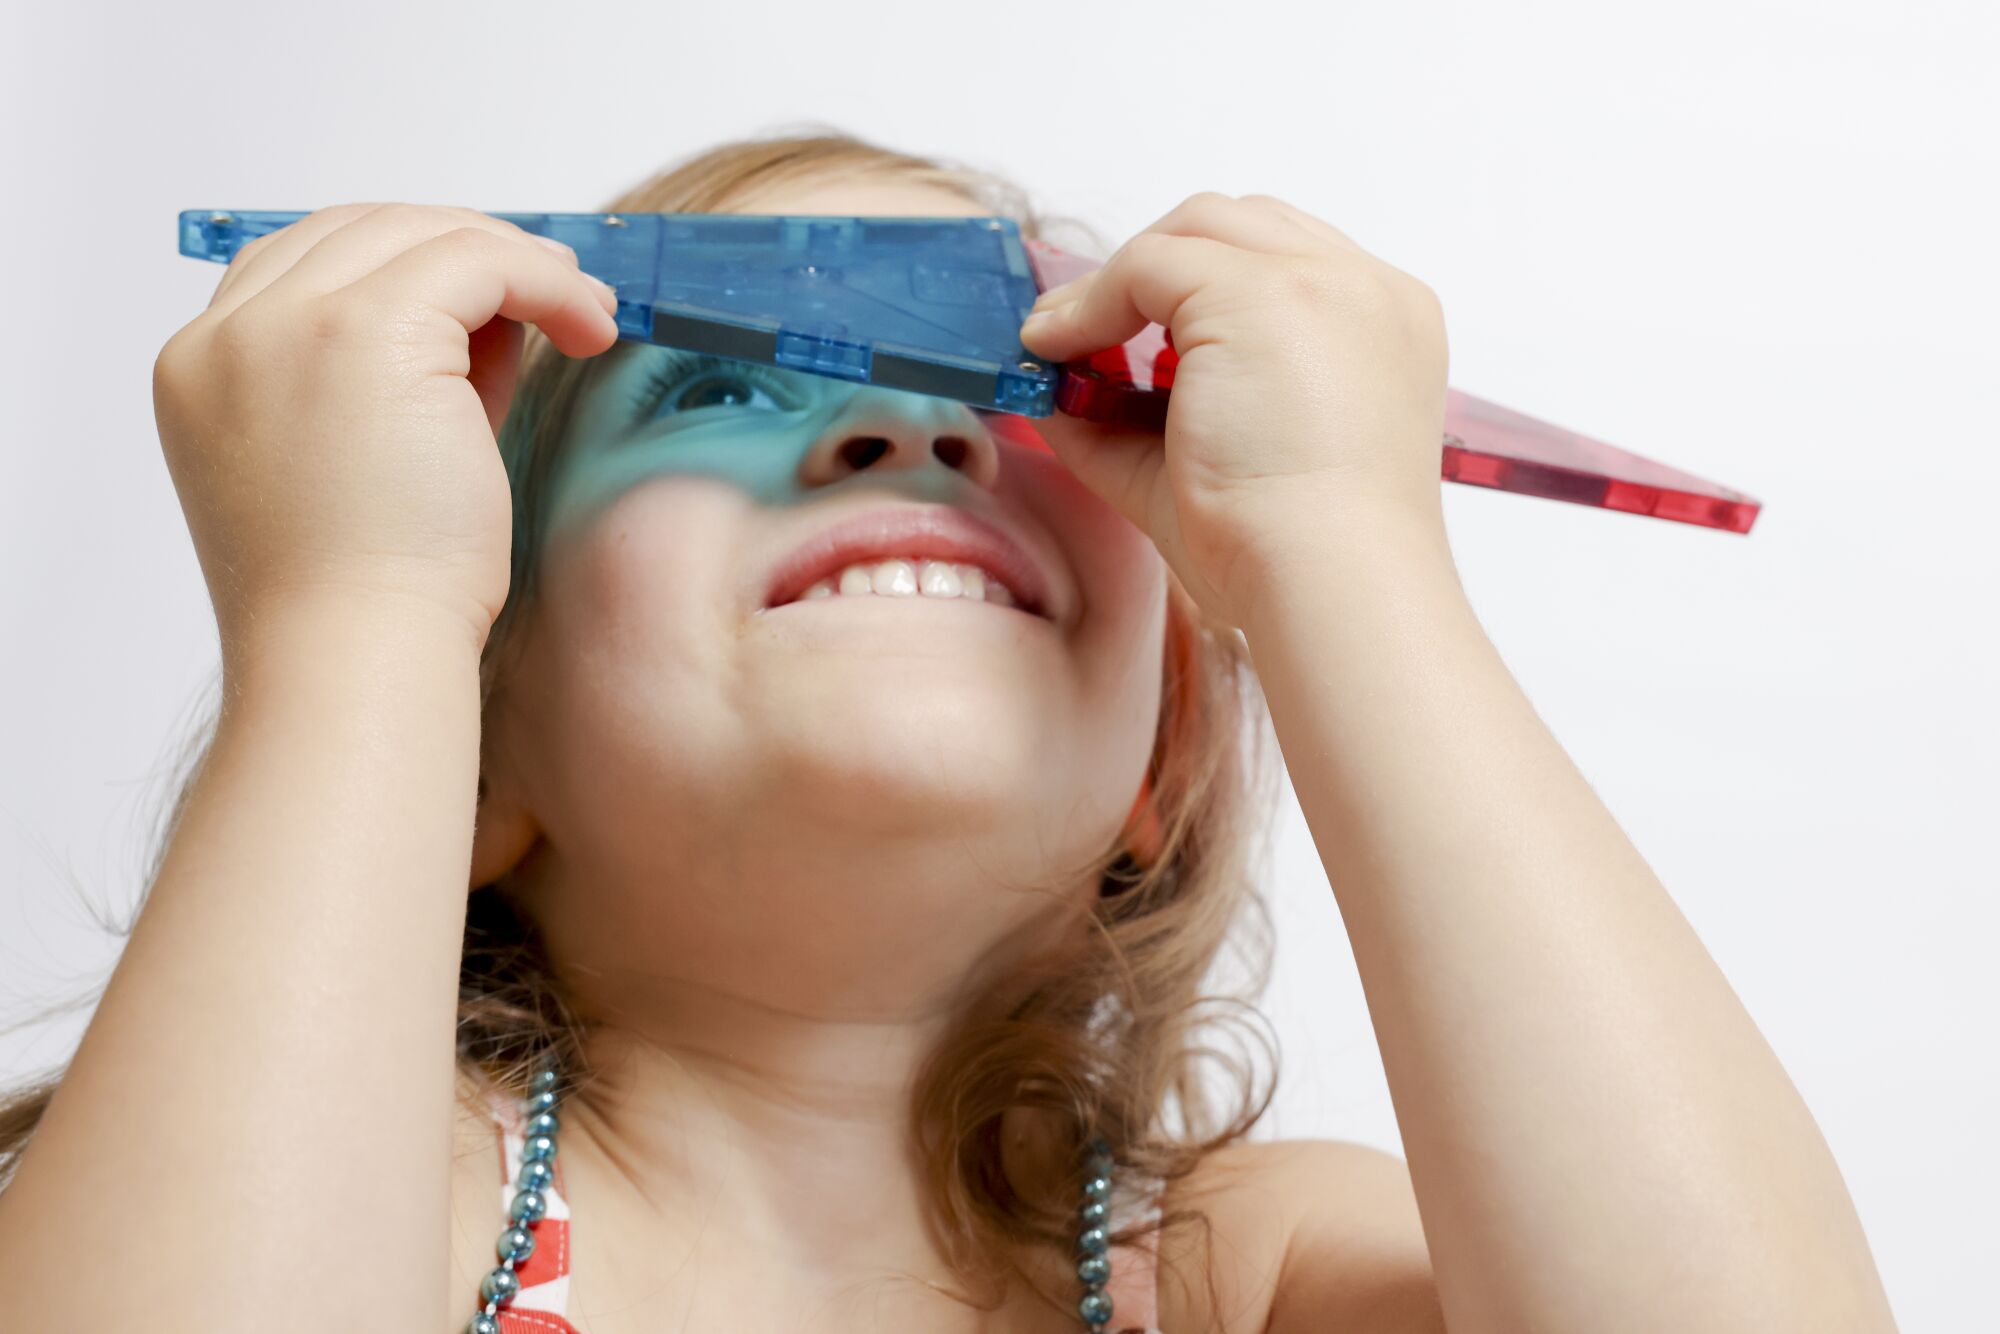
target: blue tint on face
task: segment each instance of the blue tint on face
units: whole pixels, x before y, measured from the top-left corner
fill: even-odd
[[[779,505],[796,497],[801,457],[862,394],[873,414],[902,414],[939,430],[971,410],[953,401],[761,364],[735,361],[649,344],[623,344],[582,392],[570,421],[566,453],[560,461],[549,503],[551,533],[600,513],[633,486],[665,475],[702,475],[726,481],[760,502]]]

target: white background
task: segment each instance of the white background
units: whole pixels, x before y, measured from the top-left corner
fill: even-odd
[[[6,143],[0,502],[0,1003],[20,1011],[102,977],[114,956],[74,893],[124,913],[139,885],[142,844],[183,719],[214,683],[214,624],[150,415],[150,366],[163,341],[207,303],[221,268],[176,255],[174,215],[185,207],[308,209],[354,199],[401,199],[505,210],[583,211],[691,149],[808,120],[999,170],[1119,242],[1195,190],[1277,193],[1441,293],[1456,386],[1732,485],[1768,505],[1750,537],[1448,485],[1450,535],[1480,618],[1542,714],[1687,913],[1807,1100],[1844,1170],[1905,1331],[1990,1329],[2000,1212],[1996,870],[1996,431],[2000,28],[1991,5],[1705,0],[1662,6],[1547,4],[1144,5],[416,5],[16,7],[0,50]],[[1400,1151],[1382,1067],[1334,900],[1288,790],[1274,862],[1281,954],[1267,1007],[1284,1048],[1279,1104],[1260,1135],[1348,1137]],[[0,1039],[0,1080],[59,1063],[82,1017]]]

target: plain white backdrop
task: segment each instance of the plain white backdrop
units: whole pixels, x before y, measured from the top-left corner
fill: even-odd
[[[10,1017],[106,976],[116,950],[76,898],[128,912],[180,727],[215,681],[215,624],[153,427],[149,371],[162,342],[206,304],[222,269],[175,253],[181,208],[311,209],[360,198],[460,204],[495,211],[584,211],[679,156],[719,140],[813,122],[1005,172],[1046,209],[1085,218],[1116,244],[1196,190],[1274,193],[1324,218],[1443,297],[1456,386],[1740,488],[1767,505],[1749,537],[1452,485],[1444,500],[1458,563],[1483,623],[1548,724],[1657,871],[1802,1091],[1843,1169],[1905,1331],[1994,1329],[1990,1277],[2000,1245],[2000,985],[1996,985],[2000,581],[1996,185],[2000,180],[2000,22],[1992,5],[1712,0],[1640,8],[1589,3],[1121,4],[414,5],[234,5],[203,19],[163,6],[18,6],[3,42],[6,302],[1,328],[0,1005]],[[1278,1103],[1259,1136],[1348,1138],[1401,1152],[1379,1054],[1334,898],[1287,788],[1272,863],[1280,953],[1265,1007],[1283,1046]],[[0,1082],[60,1064],[86,1022],[82,1014],[0,1038]]]

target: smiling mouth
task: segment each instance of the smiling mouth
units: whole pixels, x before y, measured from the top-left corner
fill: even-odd
[[[905,601],[935,603],[968,602],[991,606],[1045,619],[1045,615],[1033,606],[1023,605],[1009,587],[982,567],[970,563],[939,560],[890,558],[878,561],[857,563],[809,585],[798,597],[772,604],[766,611],[810,602]]]

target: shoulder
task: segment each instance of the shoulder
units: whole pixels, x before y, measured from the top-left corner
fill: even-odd
[[[1358,1143],[1330,1140],[1283,1140],[1236,1143],[1209,1155],[1193,1173],[1168,1187],[1162,1201],[1164,1210],[1199,1209],[1209,1225],[1175,1225],[1162,1240],[1162,1328],[1211,1328],[1229,1334],[1309,1334],[1345,1326],[1388,1334],[1443,1334],[1444,1326],[1408,1166],[1395,1155]]]

